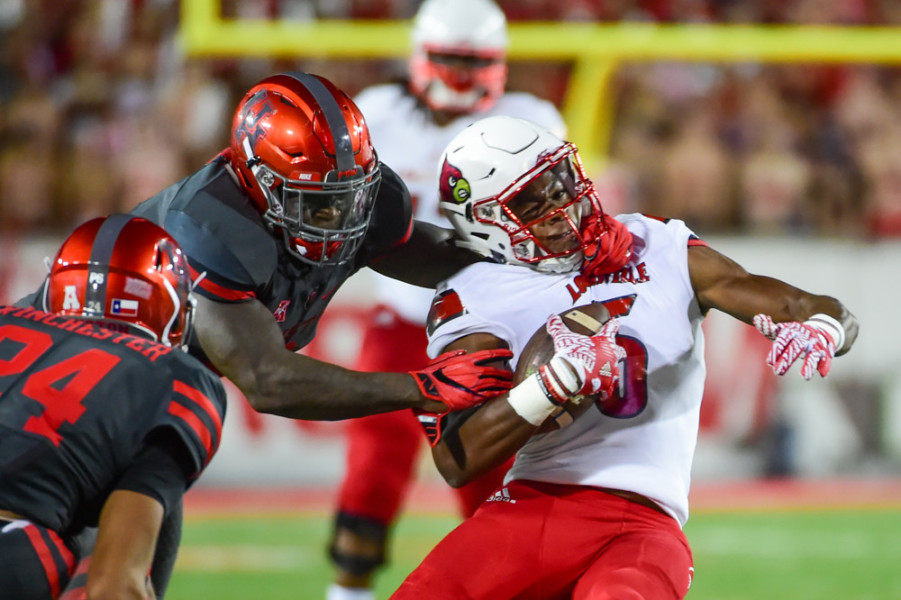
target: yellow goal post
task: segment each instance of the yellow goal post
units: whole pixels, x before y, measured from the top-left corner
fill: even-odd
[[[864,27],[796,25],[720,25],[692,24],[511,22],[508,60],[544,60],[571,63],[572,70],[561,110],[569,130],[569,138],[577,144],[589,169],[603,165],[612,126],[613,100],[608,88],[617,66],[625,62],[673,61],[722,63],[755,62],[901,64],[901,27]],[[223,19],[219,0],[182,0],[179,41],[187,57],[293,57],[386,59],[406,57],[409,49],[410,21],[382,21]]]

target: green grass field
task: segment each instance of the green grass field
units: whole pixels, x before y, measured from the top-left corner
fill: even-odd
[[[761,511],[696,511],[685,529],[694,553],[696,576],[688,600],[898,600],[901,596],[901,509],[843,510],[769,510]],[[309,512],[285,515],[226,517],[187,517],[177,568],[166,599],[173,600],[202,599],[231,600],[321,599],[332,575],[324,551],[331,524],[327,512]],[[377,589],[379,599],[387,598],[428,551],[457,521],[452,516],[409,512],[395,528],[391,565],[380,574]]]

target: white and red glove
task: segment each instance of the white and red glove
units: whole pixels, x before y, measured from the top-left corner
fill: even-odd
[[[565,395],[564,401],[573,395],[591,395],[602,393],[607,397],[612,396],[620,374],[618,364],[626,355],[625,350],[616,344],[615,337],[620,325],[618,318],[609,319],[598,332],[591,336],[582,335],[571,331],[557,314],[548,317],[546,328],[553,340],[555,351],[554,357],[539,372],[542,376],[542,382],[554,394]],[[573,374],[560,361],[569,365],[575,373],[575,378]]]
[[[767,364],[773,367],[774,373],[781,376],[785,374],[796,360],[803,356],[801,375],[805,380],[809,380],[815,371],[825,378],[830,370],[833,358],[837,349],[843,346],[845,339],[844,327],[838,321],[829,315],[817,314],[802,322],[795,321],[776,324],[768,314],[758,314],[753,319],[753,323],[759,332],[773,341],[773,345],[767,357]]]
[[[506,349],[492,349],[468,353],[462,350],[451,351],[439,355],[422,370],[410,372],[424,397],[445,404],[448,410],[456,410],[468,408],[509,390],[512,386],[513,371],[487,365],[493,362],[511,359],[513,355],[511,351]]]

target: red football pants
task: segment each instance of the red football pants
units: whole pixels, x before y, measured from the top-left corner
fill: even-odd
[[[506,486],[507,493],[498,494],[482,505],[473,517],[465,521],[445,537],[407,578],[390,599],[395,600],[474,600],[497,599],[528,600],[652,600],[682,599],[687,593],[693,571],[691,551],[680,528],[674,519],[655,510],[593,488],[528,481],[514,481]]]
[[[422,428],[411,410],[402,410],[350,420],[346,423],[347,440],[346,473],[339,492],[339,511],[374,519],[387,525],[394,521],[410,488],[419,456],[426,439]],[[426,352],[427,340],[423,325],[411,323],[402,319],[385,306],[374,310],[364,335],[356,369],[363,371],[404,372],[419,369],[429,362]],[[511,462],[456,490],[461,513],[465,517],[471,516],[481,502],[500,486]]]

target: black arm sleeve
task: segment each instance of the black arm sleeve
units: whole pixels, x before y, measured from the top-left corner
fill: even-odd
[[[481,408],[481,405],[478,405],[465,409],[446,413],[441,421],[441,437],[444,438],[454,433],[470,418]]]
[[[179,498],[175,506],[170,507],[163,521],[151,567],[150,576],[157,600],[162,600],[166,591],[174,569],[182,530],[183,512],[183,505],[182,498]]]
[[[142,448],[137,454],[129,467],[116,484],[115,489],[130,490],[156,499],[162,504],[166,512],[180,501],[193,474],[190,457],[181,439],[170,429],[160,429],[150,435]]]

